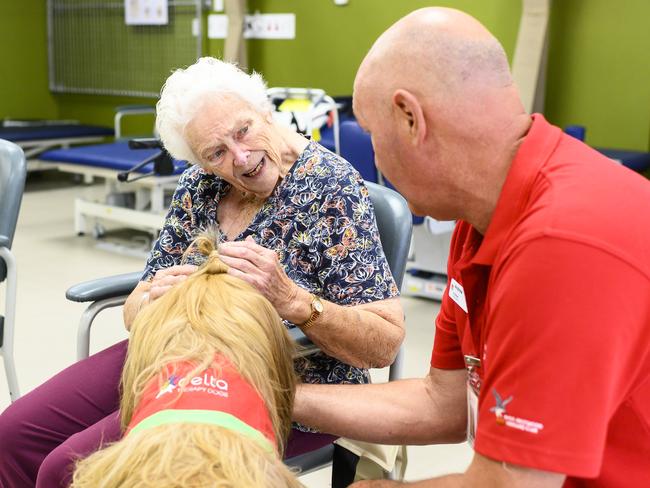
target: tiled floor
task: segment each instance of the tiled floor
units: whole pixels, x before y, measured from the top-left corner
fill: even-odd
[[[17,326],[15,337],[15,355],[19,381],[22,393],[27,392],[75,360],[77,324],[84,306],[65,300],[65,290],[73,284],[98,277],[138,270],[143,266],[143,259],[99,249],[91,236],[77,237],[73,230],[73,202],[75,197],[84,195],[91,196],[101,192],[101,186],[84,187],[65,183],[68,179],[56,178],[51,175],[36,175],[29,178],[23,202],[13,248],[17,261],[19,281],[18,285]],[[416,377],[426,374],[433,338],[433,319],[438,309],[437,303],[421,299],[403,298],[407,322],[405,376]],[[471,450],[463,444],[450,446],[409,447],[406,477],[411,480],[465,469],[471,458]],[[100,350],[127,336],[121,324],[120,310],[115,309],[103,313],[94,325],[91,337],[91,352]],[[301,477],[302,482],[309,488],[329,487],[329,468]],[[0,365],[0,411],[10,403],[3,369]],[[376,382],[384,379],[386,372],[372,372]],[[4,299],[4,286],[0,285],[0,304]]]

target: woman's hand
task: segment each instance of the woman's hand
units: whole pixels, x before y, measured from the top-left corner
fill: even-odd
[[[140,281],[125,302],[123,309],[123,313],[125,328],[129,331],[134,320],[140,310],[153,301],[161,297],[175,285],[183,281],[198,268],[192,265],[180,265],[158,270],[151,281]]]
[[[242,279],[254,287],[273,304],[280,316],[295,323],[303,323],[309,316],[309,300],[307,292],[298,287],[285,273],[275,252],[259,245],[249,236],[243,241],[226,242],[220,245],[219,252],[222,261],[230,267],[228,273],[233,276]],[[298,306],[301,301],[307,303],[306,308]],[[297,297],[305,293],[306,297]]]
[[[178,265],[158,270],[151,281],[151,286],[149,290],[149,303],[159,298],[172,288],[175,285],[187,279],[187,277],[197,270],[197,266],[191,265]]]

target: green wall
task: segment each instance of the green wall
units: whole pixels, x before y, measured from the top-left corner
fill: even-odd
[[[550,29],[549,69],[547,78],[546,107],[545,113],[550,121],[560,126],[579,124],[587,126],[587,142],[593,145],[646,150],[650,149],[650,0],[566,0],[562,1],[554,0]]]
[[[553,0],[549,32],[549,62],[548,66],[545,115],[551,122],[560,126],[579,124],[587,126],[587,142],[593,145],[645,150],[650,148],[650,0]],[[433,2],[424,0],[351,0],[346,7],[335,6],[332,0],[249,0],[249,9],[267,12],[295,12],[297,16],[296,41],[249,41],[250,66],[262,72],[271,85],[320,86],[333,95],[351,94],[355,70],[376,37],[397,19],[412,10],[434,4],[462,9],[479,19],[502,42],[511,60],[513,55],[521,12],[521,0],[462,0]]]
[[[498,36],[511,57],[513,51],[521,8],[519,0],[462,0],[433,2],[425,0],[350,0],[347,6],[336,6],[332,0],[249,0],[249,10],[270,13],[296,12],[296,40],[249,40],[249,65],[263,73],[271,86],[319,86],[332,95],[350,95],[357,67],[377,37],[395,21],[413,10],[434,4],[462,9],[476,17]]]
[[[550,26],[549,59],[545,114],[550,121],[558,125],[581,124],[587,126],[587,141],[593,145],[650,150],[650,29],[646,20],[650,17],[650,0],[554,0]],[[376,37],[394,21],[414,9],[434,4],[460,8],[477,17],[501,40],[510,58],[513,54],[521,11],[521,0],[451,0],[434,2],[422,0],[351,0],[347,6],[339,7],[331,0],[249,0],[249,10],[273,13],[293,12],[297,14],[296,40],[249,40],[249,66],[263,73],[271,86],[313,86],[325,88],[331,95],[350,95],[356,68]],[[148,99],[79,95],[50,95],[47,86],[46,26],[44,0],[0,0],[0,116],[74,118],[90,123],[112,124],[114,106],[129,103],[154,103]],[[206,54],[221,56],[223,41],[211,40],[206,43]],[[151,126],[148,120],[136,125],[136,133]]]
[[[0,0],[0,119],[7,117],[21,118],[54,118],[58,116],[56,101],[48,89],[46,15],[44,0]]]

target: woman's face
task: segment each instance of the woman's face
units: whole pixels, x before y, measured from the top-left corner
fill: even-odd
[[[185,127],[185,137],[190,147],[205,170],[222,178],[241,191],[254,194],[257,198],[268,198],[279,180],[283,141],[275,129],[270,117],[265,117],[238,96],[232,95],[224,95],[204,102],[196,115]]]

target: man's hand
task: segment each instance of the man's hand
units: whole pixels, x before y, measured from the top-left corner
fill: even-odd
[[[259,245],[249,236],[243,241],[226,242],[220,245],[219,252],[222,261],[230,267],[228,273],[249,283],[272,303],[281,317],[289,320],[296,319],[301,322],[309,317],[294,317],[294,302],[297,295],[300,291],[298,286],[287,276],[282,267],[275,252]]]
[[[401,483],[395,481],[387,480],[366,480],[360,481],[352,484],[349,488],[389,488],[396,487],[401,485]]]
[[[195,272],[197,270],[197,266],[191,265],[178,265],[163,269],[157,271],[152,280],[149,292],[149,303],[159,298],[172,288],[173,286],[186,280],[188,276]]]

